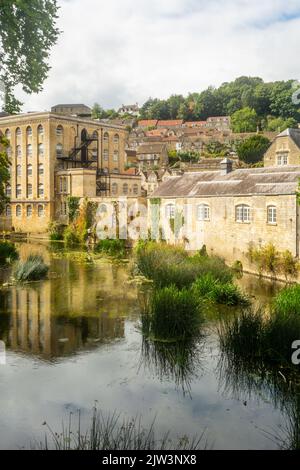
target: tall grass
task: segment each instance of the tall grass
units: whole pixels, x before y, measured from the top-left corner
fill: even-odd
[[[17,259],[18,257],[18,253],[16,248],[14,244],[10,242],[5,241],[1,241],[0,244],[0,265],[3,264],[9,263]]]
[[[95,247],[95,251],[99,253],[105,253],[111,256],[121,256],[121,257],[126,255],[126,248],[125,244],[126,242],[125,240],[115,239],[102,239],[104,240],[99,240]]]
[[[221,350],[227,354],[239,358],[281,367],[290,370],[299,371],[291,362],[292,350],[292,344],[295,340],[300,338],[300,316],[292,314],[288,315],[282,315],[280,311],[274,310],[268,318],[262,311],[255,311],[248,309],[240,314],[229,320],[224,320],[220,327],[219,334]]]
[[[233,278],[233,273],[223,260],[217,257],[209,257],[198,254],[194,256],[189,256],[183,248],[169,245],[165,243],[145,242],[138,245],[136,252],[136,263],[139,270],[145,277],[153,280],[156,286],[161,287],[174,285],[180,289],[190,286],[196,279],[205,274],[210,273],[214,279],[218,279],[222,282],[230,282]]]
[[[219,280],[214,278],[210,272],[198,278],[193,284],[192,289],[193,293],[199,297],[205,298],[216,303],[223,304],[230,306],[243,305],[249,305],[249,300],[240,290],[236,285],[231,282],[222,282]]]
[[[201,306],[198,299],[190,290],[186,289],[179,290],[176,286],[171,286],[155,290],[152,294],[146,310],[143,315],[143,319],[142,323],[143,329],[143,334],[150,338],[157,340],[173,341],[184,340],[193,336],[203,322],[203,318]]]
[[[157,438],[154,421],[147,430],[142,424],[141,418],[125,419],[121,420],[121,416],[115,413],[110,414],[106,417],[94,407],[89,428],[84,433],[80,413],[79,411],[77,424],[72,422],[72,414],[70,414],[68,423],[62,425],[62,431],[58,433],[53,430],[47,423],[44,423],[48,431],[45,436],[44,441],[33,447],[37,447],[42,450],[134,450],[194,450],[206,448],[206,444],[204,441],[204,432],[198,437],[192,437],[184,436],[176,438],[171,438],[170,431]]]
[[[280,291],[276,297],[274,301],[274,307],[276,310],[284,315],[294,314],[300,316],[300,285],[297,284],[286,288]]]
[[[19,261],[15,267],[13,272],[13,276],[17,282],[34,281],[41,280],[46,278],[50,267],[46,265],[42,257],[38,255],[30,255],[25,262]]]

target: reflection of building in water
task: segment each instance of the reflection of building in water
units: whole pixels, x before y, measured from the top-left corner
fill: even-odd
[[[52,291],[50,282],[34,288],[30,287],[16,288],[2,294],[4,308],[7,313],[3,314],[0,310],[0,337],[6,344],[7,349],[39,355],[46,359],[63,356],[84,349],[96,348],[102,341],[124,337],[124,318],[114,318],[105,313],[92,317],[85,316],[55,315],[56,304],[51,303]]]

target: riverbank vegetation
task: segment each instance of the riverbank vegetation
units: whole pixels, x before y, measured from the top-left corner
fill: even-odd
[[[13,275],[14,279],[18,282],[35,281],[42,280],[46,278],[49,270],[49,266],[45,264],[45,263],[42,257],[38,255],[29,255],[26,261],[19,261],[15,266],[13,271]]]
[[[83,433],[83,425],[80,412],[79,411],[77,423],[73,423],[71,413],[67,424],[63,424],[61,432],[56,432],[45,422],[44,424],[47,428],[48,434],[46,433],[44,441],[34,446],[41,450],[134,450],[190,450],[205,449],[207,446],[204,436],[204,432],[198,437],[189,437],[185,435],[178,438],[173,438],[170,432],[166,432],[159,439],[155,430],[155,421],[152,422],[148,428],[144,427],[140,417],[122,419],[121,415],[115,412],[106,416],[95,407],[93,410],[88,429]]]
[[[189,289],[190,295],[194,296],[214,302],[230,305],[235,305],[248,303],[247,299],[233,282],[234,276],[234,271],[226,265],[223,259],[215,256],[209,257],[205,253],[200,252],[193,256],[189,256],[187,252],[181,247],[169,245],[165,243],[147,242],[141,242],[137,245],[136,252],[136,264],[140,273],[153,281],[155,288],[160,288],[174,286],[178,289]]]
[[[249,246],[248,253],[249,260],[256,265],[256,267],[260,275],[267,274],[276,279],[279,275],[283,275],[287,282],[296,278],[299,272],[300,265],[296,258],[293,257],[290,251],[279,252],[272,243],[266,245],[261,247],[257,247],[252,244]]]
[[[0,266],[5,264],[10,263],[18,258],[18,253],[16,248],[14,244],[10,242],[6,241],[1,241],[0,244]]]
[[[98,253],[103,253],[107,254],[111,256],[124,257],[126,254],[126,242],[125,240],[115,239],[104,239],[98,241],[95,247],[95,252]]]

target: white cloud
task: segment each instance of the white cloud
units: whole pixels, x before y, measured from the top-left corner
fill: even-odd
[[[300,40],[300,0],[212,0],[208,2],[203,0],[109,0],[61,0],[59,26],[63,31],[51,55],[51,71],[41,94],[29,96],[20,95],[25,104],[24,110],[48,109],[57,102],[81,102],[92,105],[96,101],[106,107],[117,107],[123,103],[144,102],[149,96],[166,97],[173,93],[186,94],[190,91],[200,91],[210,85],[218,85],[242,75],[260,76],[266,80],[300,78],[300,73],[297,59]]]

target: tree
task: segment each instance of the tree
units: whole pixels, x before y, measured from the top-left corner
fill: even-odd
[[[0,135],[0,213],[2,212],[6,201],[7,201],[6,192],[6,185],[10,178],[9,167],[10,164],[7,156],[6,149],[8,146],[8,142],[4,137]]]
[[[229,155],[231,150],[230,145],[224,144],[218,141],[214,140],[212,140],[206,145],[204,155],[206,157],[214,157],[212,158],[220,157],[224,157]]]
[[[248,132],[252,132],[256,131],[258,123],[258,118],[257,114],[255,110],[249,107],[245,107],[235,112],[231,117],[231,125],[233,132],[239,133]]]
[[[8,112],[19,112],[22,103],[15,98],[13,92],[15,86],[22,85],[22,89],[27,93],[37,93],[42,90],[42,85],[48,74],[50,68],[48,64],[49,52],[52,46],[56,43],[59,32],[55,25],[56,23],[58,7],[56,0],[12,0],[0,0],[0,60],[1,64],[0,79],[5,84],[5,99],[6,97],[5,110]]]
[[[105,113],[104,109],[97,103],[95,103],[92,109],[92,118],[95,119],[102,119]]]
[[[291,118],[285,119],[281,117],[268,116],[267,123],[267,130],[270,131],[274,131],[281,132],[286,129],[289,128],[296,128],[298,127],[297,122],[294,118]]]
[[[261,135],[254,135],[245,140],[237,145],[237,153],[240,159],[244,162],[248,164],[253,164],[257,163],[262,160],[265,153],[269,147],[271,143],[269,139]]]

